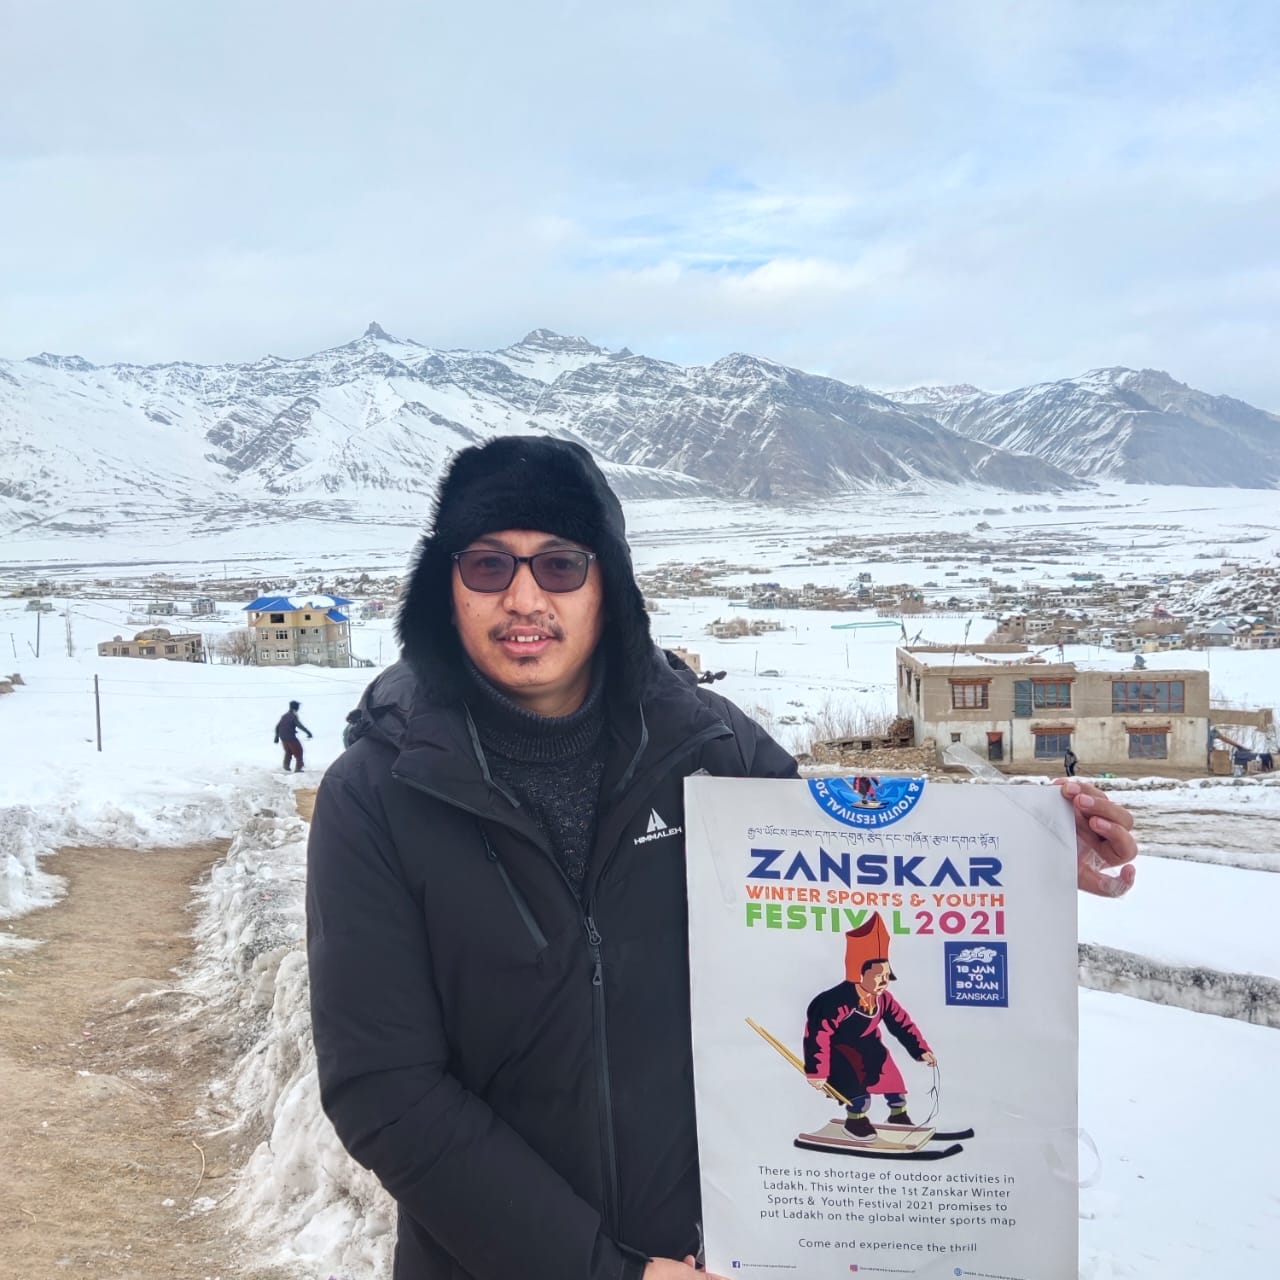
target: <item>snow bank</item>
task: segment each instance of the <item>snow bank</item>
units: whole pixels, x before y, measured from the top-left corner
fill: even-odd
[[[1078,946],[1080,985],[1099,991],[1123,994],[1156,1003],[1280,1029],[1280,981],[1253,973],[1229,973],[1202,966],[1171,965],[1113,948],[1084,943]]]
[[[310,1024],[304,933],[305,824],[291,812],[291,796],[283,811],[263,810],[247,823],[201,893],[201,921],[197,931],[197,966],[187,987],[202,1000],[198,1018],[219,1021],[233,1034],[239,1050],[234,1074],[213,1090],[238,1117],[231,1130],[252,1147],[227,1206],[265,1265],[274,1265],[316,1280],[390,1275],[396,1209],[375,1179],[347,1156],[320,1107]]]

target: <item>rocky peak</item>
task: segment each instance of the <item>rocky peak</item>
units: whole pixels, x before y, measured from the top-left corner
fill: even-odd
[[[38,355],[26,358],[28,363],[71,372],[87,372],[92,371],[97,367],[78,355],[66,356],[45,352]]]
[[[544,327],[530,331],[516,346],[565,353],[602,354],[604,350],[596,346],[583,337],[562,335]]]

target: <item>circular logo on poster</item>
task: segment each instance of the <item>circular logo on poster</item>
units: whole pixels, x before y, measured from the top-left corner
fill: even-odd
[[[826,814],[851,827],[878,828],[890,825],[900,820],[914,808],[924,793],[925,778],[860,776],[813,779],[808,784],[812,796]]]

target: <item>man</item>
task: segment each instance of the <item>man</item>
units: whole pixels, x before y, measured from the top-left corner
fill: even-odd
[[[366,691],[351,746],[327,773],[318,795],[309,851],[308,932],[313,1022],[322,1101],[344,1145],[381,1179],[400,1206],[394,1280],[681,1280],[700,1254],[699,1189],[690,1040],[682,780],[701,769],[718,776],[795,777],[796,762],[755,723],[653,645],[616,498],[584,448],[545,437],[505,437],[459,453],[440,484],[432,529],[422,541],[397,626],[404,656]],[[1087,850],[1092,874],[1122,893],[1127,884],[1102,870],[1134,856],[1125,813],[1099,796],[1094,821],[1114,822],[1124,838],[1096,831]]]
[[[846,1101],[845,1131],[852,1141],[874,1143],[879,1133],[869,1117],[871,1094],[882,1095],[889,1107],[888,1125],[915,1127],[907,1110],[907,1089],[901,1073],[882,1038],[881,1029],[886,1027],[915,1060],[935,1067],[936,1056],[908,1013],[886,988],[895,977],[888,960],[890,937],[880,915],[874,911],[864,924],[846,933],[845,980],[815,997],[807,1009],[804,1044],[804,1069],[811,1085],[822,1091],[830,1084]]]
[[[284,771],[290,771],[290,764],[293,760],[296,765],[295,771],[300,774],[303,770],[303,750],[298,734],[299,729],[312,739],[313,735],[300,720],[297,713],[300,709],[300,701],[289,701],[287,712],[277,722],[274,741],[284,747]]]
[[[1064,756],[1064,767],[1066,776],[1070,778],[1075,776],[1078,766],[1078,757],[1072,748],[1069,745]]]

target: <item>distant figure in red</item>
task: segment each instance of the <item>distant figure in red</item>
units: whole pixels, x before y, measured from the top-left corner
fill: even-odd
[[[937,1058],[906,1011],[887,990],[887,983],[895,978],[888,961],[889,935],[877,912],[866,923],[846,933],[846,981],[816,996],[808,1008],[804,1042],[805,1075],[816,1089],[830,1085],[848,1101],[845,1131],[856,1141],[874,1142],[878,1133],[868,1117],[871,1094],[883,1094],[889,1106],[889,1124],[913,1126],[907,1110],[906,1085],[882,1038],[881,1027],[886,1027],[915,1060],[934,1067]]]
[[[297,714],[300,708],[300,701],[290,701],[288,710],[277,722],[274,741],[284,746],[284,771],[289,772],[291,761],[295,762],[295,772],[303,772],[303,750],[298,735],[299,729],[312,739],[313,735],[300,720]]]
[[[865,776],[856,776],[853,781],[853,785],[860,797],[859,804],[865,806],[873,806],[879,803],[877,788],[879,779]]]

